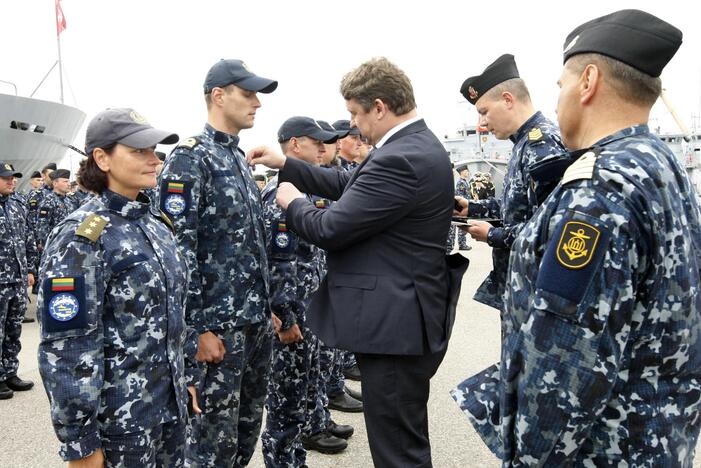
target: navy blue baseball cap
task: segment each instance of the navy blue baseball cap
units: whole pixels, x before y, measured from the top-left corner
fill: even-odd
[[[154,128],[135,110],[128,108],[116,108],[102,111],[93,118],[87,127],[86,136],[86,152],[89,156],[95,148],[104,148],[117,143],[123,144],[134,148],[141,149],[153,147],[159,144],[172,144],[177,143],[179,138],[177,134]]]
[[[3,162],[0,162],[0,177],[13,177],[20,178],[22,177],[22,173],[17,172],[11,164]]]
[[[349,120],[337,120],[331,125],[338,131],[347,131],[349,135],[355,135],[360,136],[361,134],[357,127],[351,128]]]
[[[317,122],[321,127],[322,129],[330,132],[334,132],[338,134],[339,139],[345,138],[349,133],[349,131],[335,129],[332,125],[325,121],[319,120],[317,120]]]
[[[294,137],[309,137],[327,144],[333,143],[338,140],[339,136],[338,132],[324,130],[317,121],[309,117],[300,116],[296,116],[288,119],[284,122],[278,131],[278,142],[282,143],[289,140]]]
[[[245,90],[264,93],[271,93],[278,87],[278,82],[273,80],[258,76],[251,72],[243,61],[236,59],[222,59],[211,67],[206,76],[204,84],[204,94],[210,94],[215,87],[224,87],[233,84]]]

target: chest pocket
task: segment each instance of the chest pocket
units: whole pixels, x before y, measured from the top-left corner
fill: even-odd
[[[116,321],[122,323],[128,331],[129,322],[133,320],[138,322],[140,318],[150,317],[153,307],[158,307],[161,301],[160,296],[165,289],[160,268],[156,269],[157,263],[144,253],[138,253],[127,256],[113,264],[111,269],[112,274],[108,284],[106,294]]]
[[[206,199],[205,212],[214,217],[212,221],[214,225],[227,230],[235,230],[240,228],[240,223],[235,221],[246,217],[247,206],[244,197],[246,189],[245,182],[241,180],[239,175],[235,169],[213,169],[211,172],[211,182],[206,189]]]

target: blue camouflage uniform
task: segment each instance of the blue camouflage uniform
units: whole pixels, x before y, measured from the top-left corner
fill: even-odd
[[[473,298],[477,301],[495,308],[501,311],[503,307],[503,297],[509,258],[509,251],[515,239],[524,225],[536,211],[538,204],[528,171],[531,166],[546,159],[561,156],[565,151],[557,127],[538,111],[525,122],[510,138],[514,144],[506,175],[501,200],[493,198],[469,202],[468,216],[486,218],[502,218],[503,227],[494,227],[489,230],[487,242],[492,248],[493,269],[477,290]]]
[[[701,423],[701,209],[683,168],[670,150],[642,124],[619,131],[599,141],[565,172],[562,181],[525,227],[513,246],[504,318],[505,329],[500,366],[493,366],[467,380],[452,393],[490,449],[502,459],[505,467],[535,464],[546,466],[691,466]]]
[[[216,130],[207,123],[203,133],[180,144],[169,157],[160,176],[160,208],[173,222],[179,247],[187,263],[189,278],[186,321],[200,334],[210,331],[223,341],[226,351],[223,361],[217,364],[209,363],[200,390],[202,414],[195,417],[186,455],[189,463],[205,466],[229,467],[246,465],[252,456],[260,431],[272,349],[272,331],[267,293],[268,269],[261,197],[244,154],[238,146],[239,138]]]
[[[27,227],[25,207],[11,196],[0,196],[0,383],[17,373],[19,364],[18,355],[21,348],[20,338],[22,327],[22,321],[26,312],[27,304],[27,283],[28,273],[36,274],[36,264],[38,255],[32,231]]]
[[[456,183],[455,188],[455,195],[468,199],[472,198],[470,192],[470,187],[468,181],[460,177],[459,177]],[[467,233],[460,229],[456,229],[455,226],[451,226],[451,233],[453,236],[455,232],[457,232],[458,244],[458,248],[463,250],[468,247],[467,238]],[[451,248],[454,244],[454,240],[451,244]]]
[[[66,196],[57,194],[53,191],[45,196],[40,203],[36,215],[35,232],[37,243],[44,247],[48,237],[53,228],[57,225],[73,211],[70,201]]]
[[[61,443],[60,454],[65,461],[86,457],[100,447],[104,450],[107,466],[183,466],[187,412],[186,374],[192,384],[197,384],[198,372],[193,360],[196,349],[196,335],[185,327],[184,314],[186,272],[172,233],[166,222],[151,215],[145,199],[130,200],[106,189],[59,224],[48,239],[41,266],[41,287],[37,309],[41,327],[41,340],[39,348],[39,369],[50,401],[53,426]]]
[[[338,158],[340,161],[340,168],[345,171],[349,172],[354,170],[360,165],[354,161],[349,161],[339,155]]]
[[[287,330],[296,324],[305,338],[301,341],[285,345],[276,338],[273,342],[272,371],[268,387],[266,427],[262,435],[263,456],[267,467],[300,467],[306,464],[306,453],[301,440],[301,434],[313,434],[324,430],[323,421],[324,411],[320,397],[321,380],[319,362],[319,340],[305,325],[306,311],[312,294],[317,290],[324,272],[323,251],[287,230],[285,223],[285,212],[276,202],[277,178],[273,178],[263,191],[264,212],[268,242],[268,251],[270,270],[270,308],[282,322],[281,330]]]
[[[66,201],[68,206],[69,212],[75,211],[88,201],[93,195],[89,192],[88,192],[79,188],[72,193],[66,195]]]

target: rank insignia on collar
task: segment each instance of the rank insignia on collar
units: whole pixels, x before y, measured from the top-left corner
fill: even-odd
[[[557,258],[561,265],[571,269],[579,269],[585,267],[593,258],[601,233],[598,229],[586,223],[578,221],[569,221],[564,225],[557,249]]]
[[[528,140],[531,141],[538,141],[542,139],[543,139],[543,134],[541,130],[541,129],[536,127],[531,130],[528,134]]]

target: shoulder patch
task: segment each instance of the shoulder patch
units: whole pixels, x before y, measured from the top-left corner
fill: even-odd
[[[539,141],[543,139],[543,134],[540,128],[536,127],[531,130],[528,134],[528,140],[532,142]]]
[[[273,225],[272,248],[272,252],[273,256],[280,255],[288,255],[293,253],[295,247],[294,245],[295,239],[291,232],[288,231],[286,224],[284,220],[280,220],[281,221]]]
[[[85,305],[85,289],[83,277],[60,277],[44,279],[41,291],[44,298],[44,307],[41,319],[45,333],[63,332],[75,329],[87,328],[87,311]]]
[[[557,258],[561,265],[571,269],[579,269],[585,267],[591,260],[596,249],[601,234],[600,230],[588,223],[579,221],[568,221],[564,226],[559,240],[556,252]]]
[[[190,137],[183,141],[178,144],[177,148],[183,147],[186,148],[191,149],[198,145],[200,142],[199,138],[194,137]]]
[[[598,155],[593,151],[589,151],[584,154],[571,165],[567,169],[563,175],[561,183],[563,185],[576,180],[588,180],[592,178],[596,162]]]
[[[184,214],[190,207],[192,181],[185,180],[165,179],[161,183],[159,195],[160,205],[160,210],[167,215],[171,221],[177,216]]]
[[[103,217],[95,214],[91,214],[79,225],[76,231],[76,235],[84,237],[93,242],[96,242],[107,224],[107,220]]]

